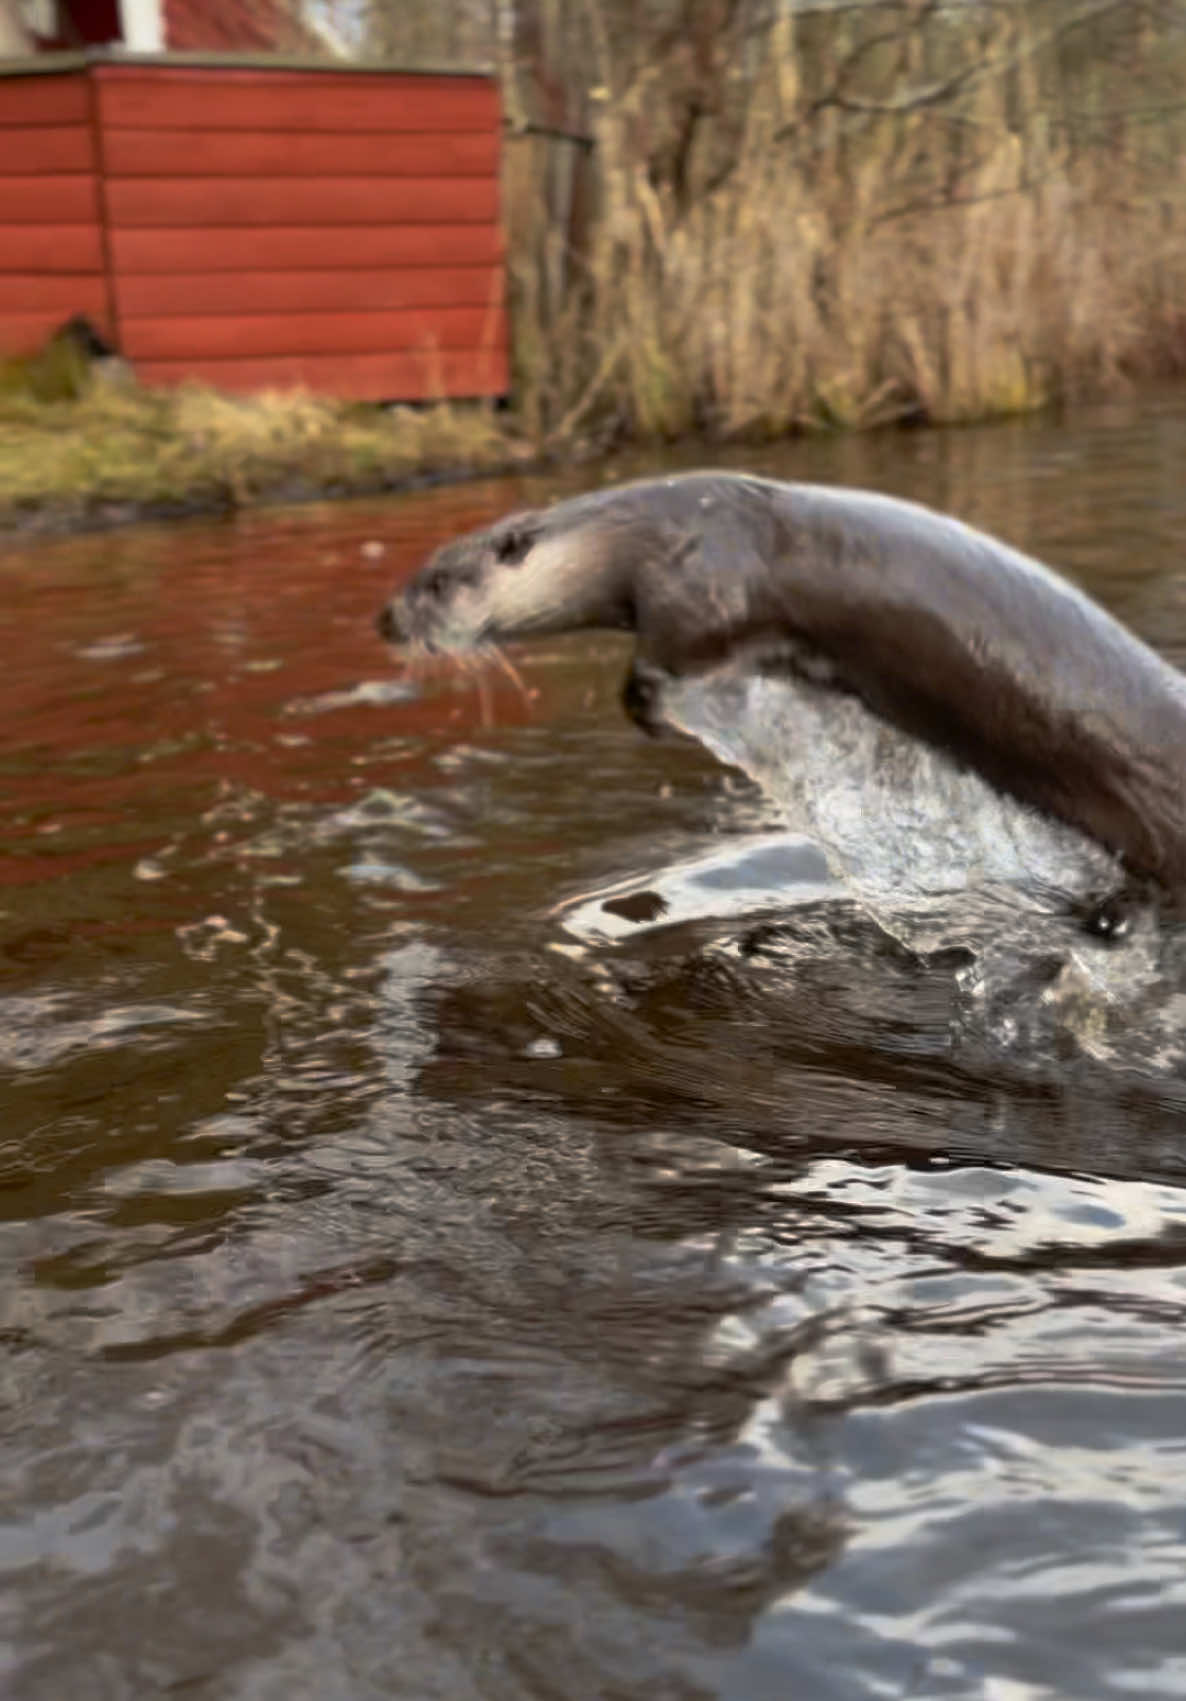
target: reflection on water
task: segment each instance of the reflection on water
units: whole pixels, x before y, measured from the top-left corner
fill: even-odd
[[[5,1605],[0,1690],[15,1697],[472,1698],[1089,1698],[1186,1694],[1186,1347],[1186,1124],[1169,945],[1144,936],[1126,956],[1083,944],[1056,914],[1019,923],[1007,893],[980,893],[975,942],[934,938],[817,887],[792,912],[715,933],[672,913],[590,936],[578,900],[651,890],[667,870],[699,870],[725,907],[746,845],[773,826],[763,797],[692,744],[640,740],[616,708],[626,643],[606,638],[539,644],[519,656],[532,699],[497,686],[492,725],[464,682],[413,695],[392,673],[370,625],[387,588],[441,537],[542,493],[523,483],[31,545],[0,558],[5,667],[0,677],[0,1073]],[[772,473],[871,484],[947,507],[1072,571],[1176,661],[1186,660],[1184,410],[1144,405],[1083,420],[800,444],[733,459]],[[787,878],[763,862],[742,880]]]

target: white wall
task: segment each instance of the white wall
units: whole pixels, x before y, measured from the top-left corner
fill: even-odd
[[[165,45],[162,0],[118,0],[124,46],[129,51],[146,53],[161,51]]]

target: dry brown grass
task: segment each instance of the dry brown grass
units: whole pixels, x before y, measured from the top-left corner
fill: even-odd
[[[594,113],[599,206],[559,309],[540,277],[554,266],[555,231],[521,216],[511,244],[519,378],[533,431],[560,433],[595,419],[626,435],[665,438],[700,431],[738,437],[911,418],[951,423],[1039,407],[1052,399],[1075,398],[1186,365],[1186,197],[1177,96],[1170,91],[1152,128],[1143,113],[1176,75],[1168,47],[1145,22],[1141,11],[1068,0],[1034,0],[1029,8],[849,7],[816,22],[814,36],[770,38],[768,54],[716,65],[711,111],[676,175],[663,164],[663,75],[652,65],[621,79]],[[543,185],[513,198],[515,209],[543,206]]]
[[[97,385],[77,400],[46,403],[17,393],[0,393],[0,524],[50,508],[64,518],[83,518],[106,507],[241,506],[263,499],[321,493],[350,494],[392,487],[423,473],[494,470],[521,460],[527,451],[484,407],[439,404],[428,408],[379,409],[333,402],[298,391],[235,398],[198,385],[158,391]]]
[[[569,352],[551,367],[537,355],[526,368],[534,415],[544,429],[609,415],[628,436],[676,437],[701,429],[724,435],[774,435],[799,427],[863,426],[911,416],[953,423],[1038,407],[1053,399],[1098,394],[1141,374],[1180,369],[1186,350],[1181,303],[1186,303],[1186,195],[1176,182],[1163,197],[1141,184],[1118,186],[1090,167],[1053,169],[1032,189],[1016,188],[1014,152],[1004,142],[975,173],[970,204],[893,217],[885,183],[815,183],[812,194],[792,192],[775,159],[754,162],[743,186],[720,191],[677,222],[667,220],[644,183],[624,197],[613,227],[596,231],[588,263],[589,287],[552,334]],[[550,342],[546,328],[528,323],[519,333],[536,350]]]

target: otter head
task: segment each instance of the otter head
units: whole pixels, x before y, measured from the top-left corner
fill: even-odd
[[[618,569],[622,553],[614,547],[615,531],[578,499],[548,508],[517,513],[449,542],[433,553],[409,584],[386,604],[376,622],[381,635],[392,644],[407,644],[438,654],[456,653],[528,634],[552,633],[593,626],[629,627],[631,621],[625,574]]]

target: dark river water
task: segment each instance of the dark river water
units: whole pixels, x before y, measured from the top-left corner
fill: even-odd
[[[1126,957],[1065,931],[1043,949],[1025,1016],[960,1025],[969,954],[897,944],[849,905],[801,907],[797,929],[750,955],[671,927],[592,945],[564,924],[567,901],[737,841],[769,824],[758,788],[690,741],[642,739],[617,710],[626,640],[569,637],[515,651],[530,695],[443,679],[411,693],[372,629],[379,603],[436,541],[508,508],[601,475],[579,475],[34,543],[0,553],[0,1199],[1,1695],[23,1701],[179,1696],[196,1701],[584,1701],[901,1701],[1186,1696],[1186,1075],[1172,1041],[1186,1026],[1186,981],[1140,992],[1162,1049],[1124,1039]],[[1186,661],[1186,405],[1155,399],[1059,422],[799,444],[717,461],[898,491],[956,512],[1067,569],[1175,660]],[[1075,985],[1056,1022],[1040,988]]]

